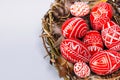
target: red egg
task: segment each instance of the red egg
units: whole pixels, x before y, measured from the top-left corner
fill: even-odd
[[[75,63],[74,68],[74,72],[77,76],[81,78],[85,78],[89,76],[90,74],[90,69],[88,65],[86,63],[82,62],[77,62],[79,63]]]
[[[110,74],[116,71],[120,68],[120,54],[118,52],[111,50],[103,50],[105,51],[101,51],[94,54],[91,58],[89,63],[90,65],[91,70],[95,73],[99,75],[105,75]]]
[[[92,30],[88,32],[87,33],[84,38],[83,41],[86,45],[91,54],[92,55],[97,52],[103,50],[103,45],[102,38],[99,32],[95,30]]]
[[[82,2],[75,2],[72,6],[71,4],[70,11],[72,15],[77,17],[82,16],[83,16],[87,15],[90,11],[89,5],[86,4],[88,3]]]
[[[88,62],[91,56],[86,46],[85,47],[85,43],[84,45],[80,40],[74,39],[66,39],[62,41],[60,46],[60,50],[63,57],[70,62],[75,63],[81,61]]]
[[[111,21],[109,22],[108,22],[105,24],[101,33],[102,33],[102,38],[104,43],[107,48],[111,50],[120,51],[120,26],[115,23],[116,22]]]
[[[72,17],[74,18],[71,18],[65,21],[62,26],[62,33],[64,37],[69,38],[81,38],[85,35],[88,30],[88,27],[86,26],[88,26],[85,21],[84,19],[76,17]]]
[[[106,22],[110,21],[110,18],[112,18],[112,12],[113,14],[112,7],[109,3],[102,3],[104,2],[97,4],[93,7],[91,12],[90,17],[91,24],[93,29],[97,30],[101,30],[103,26]]]

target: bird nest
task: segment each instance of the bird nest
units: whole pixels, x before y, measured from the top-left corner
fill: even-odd
[[[118,0],[107,0],[109,1],[105,0],[55,0],[54,3],[52,3],[50,8],[47,13],[46,13],[42,19],[42,23],[43,25],[41,37],[42,37],[44,46],[48,54],[46,55],[50,57],[50,64],[54,66],[57,70],[59,74],[60,77],[64,78],[64,80],[105,80],[103,79],[112,80],[120,80],[120,70],[117,71],[109,75],[103,76],[96,75],[95,73],[91,73],[89,77],[82,79],[76,76],[74,72],[73,71],[73,64],[64,59],[61,55],[59,48],[61,42],[64,38],[61,33],[61,26],[66,19],[73,17],[70,13],[69,9],[70,5],[76,1],[87,1],[88,5],[89,3],[90,8],[91,8],[96,4],[101,1],[105,1],[111,4],[113,7],[114,12],[112,20],[116,22],[116,23],[120,25],[120,1]],[[89,25],[90,25],[89,14],[87,16],[83,17],[86,21],[87,20]]]

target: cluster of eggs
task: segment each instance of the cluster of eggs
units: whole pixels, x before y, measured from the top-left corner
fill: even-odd
[[[120,68],[120,54],[116,51],[120,51],[120,27],[116,23],[111,20],[113,11],[112,12],[112,7],[109,3],[103,2],[99,3],[92,8],[91,13],[90,10],[89,5],[86,4],[88,3],[82,2],[75,2],[72,6],[71,4],[70,11],[71,13],[74,17],[68,19],[63,23],[62,28],[62,33],[65,38],[62,42],[61,41],[60,48],[61,54],[65,59],[74,64],[74,72],[78,77],[83,78],[89,76],[91,71],[99,75],[107,75],[112,73],[116,71]],[[92,29],[90,30],[89,31],[89,26],[86,22],[82,17],[86,15],[90,13],[90,20]]]

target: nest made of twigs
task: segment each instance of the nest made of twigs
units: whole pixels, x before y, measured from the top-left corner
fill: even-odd
[[[61,26],[63,22],[67,19],[72,17],[72,16],[69,11],[69,6],[76,1],[87,1],[91,8],[92,8],[92,6],[100,1],[106,1],[108,2],[113,6],[114,10],[113,20],[118,24],[120,25],[120,1],[118,0],[107,0],[109,1],[105,0],[55,0],[54,3],[53,3],[48,11],[44,16],[42,20],[43,27],[42,29],[42,33],[41,38],[42,36],[44,46],[47,52],[49,57],[50,57],[50,64],[54,66],[57,70],[59,74],[59,76],[64,78],[64,80],[105,80],[103,79],[112,80],[120,80],[120,70],[119,70],[116,72],[112,74],[105,76],[99,76],[93,73],[88,77],[84,79],[81,79],[76,76],[73,71],[73,65],[74,64],[70,63],[64,59],[61,55],[59,48],[59,46],[61,42],[64,38],[61,33]],[[88,21],[88,25],[89,23],[89,15],[88,15],[84,17],[83,18]]]

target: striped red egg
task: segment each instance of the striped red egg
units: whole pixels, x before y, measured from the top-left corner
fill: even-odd
[[[82,62],[77,62],[79,63],[75,63],[74,66],[74,72],[77,76],[81,78],[85,78],[89,76],[91,72],[89,67],[86,63]]]
[[[75,2],[72,6],[71,4],[70,11],[73,16],[79,17],[80,15],[80,17],[83,16],[87,15],[90,11],[89,5],[86,4],[88,3],[82,2]]]
[[[92,31],[88,31],[83,40],[83,41],[86,45],[91,54],[92,55],[97,52],[103,50],[104,45],[103,47],[103,45],[102,38],[99,32],[95,30],[90,30]]]
[[[75,63],[81,61],[88,62],[91,56],[91,55],[88,50],[86,46],[84,45],[86,44],[82,44],[84,43],[77,39],[66,39],[62,41],[60,45],[60,48],[61,54],[64,58],[70,62]]]
[[[91,24],[93,29],[97,30],[101,30],[103,26],[106,22],[110,21],[110,20],[112,17],[112,12],[113,14],[112,7],[109,3],[102,2],[97,4],[92,8],[91,12],[90,17]]]
[[[102,33],[102,38],[104,43],[107,48],[111,50],[120,51],[120,26],[115,23],[116,22],[111,21],[109,22],[108,22],[105,24],[101,33]]]
[[[72,18],[71,18],[65,21],[62,26],[62,33],[64,37],[69,38],[81,38],[85,35],[88,30],[88,26],[84,19],[78,17],[74,17]]]
[[[120,68],[120,54],[118,52],[111,50],[103,50],[105,51],[101,51],[94,54],[91,58],[89,63],[91,70],[95,73],[99,75],[107,75],[112,73],[116,71]]]

